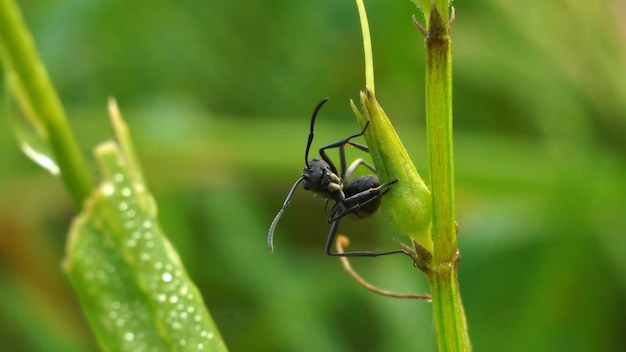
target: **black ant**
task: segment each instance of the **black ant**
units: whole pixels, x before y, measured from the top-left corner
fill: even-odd
[[[377,176],[373,175],[367,175],[359,176],[351,180],[347,180],[359,166],[363,165],[376,174],[375,168],[359,157],[346,169],[345,146],[352,146],[369,154],[369,147],[350,141],[352,139],[363,135],[369,126],[369,120],[362,131],[344,139],[320,148],[319,152],[321,159],[315,158],[308,162],[308,155],[313,140],[315,119],[319,111],[329,98],[325,98],[316,106],[311,119],[310,132],[305,152],[305,167],[302,172],[302,176],[295,182],[288,194],[281,209],[277,214],[270,227],[268,235],[268,248],[273,251],[273,236],[275,228],[279,220],[288,207],[297,186],[302,182],[305,190],[311,191],[326,198],[326,202],[332,199],[335,203],[328,214],[327,221],[331,226],[325,248],[325,254],[332,256],[359,256],[372,257],[400,253],[409,254],[404,250],[396,250],[384,252],[364,251],[358,251],[338,253],[332,253],[331,248],[339,226],[339,222],[345,215],[357,219],[369,217],[379,208],[381,197],[389,191],[389,186],[399,180],[396,179],[381,185]],[[326,154],[326,149],[338,148],[340,159],[340,175],[334,164]]]

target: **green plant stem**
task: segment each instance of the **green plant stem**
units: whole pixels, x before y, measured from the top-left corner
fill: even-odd
[[[433,211],[433,237],[434,249],[432,265],[429,271],[429,278],[433,300],[433,308],[439,351],[467,351],[471,350],[465,317],[461,300],[457,278],[458,270],[458,255],[455,220],[454,197],[452,123],[452,48],[449,33],[448,12],[441,14],[435,6],[431,8],[426,39],[426,107],[427,137],[428,141]]]
[[[61,172],[61,177],[77,208],[82,209],[83,202],[91,192],[93,181],[68,122],[65,112],[38,54],[33,40],[25,24],[17,4],[12,0],[0,0],[0,47],[1,57],[6,71],[13,71],[17,75],[24,94],[14,98],[19,99],[28,99],[28,102],[18,101],[20,105],[33,107],[38,124],[44,127],[44,135],[48,139],[56,162]]]
[[[373,57],[371,40],[371,36],[369,31],[369,27],[368,20],[363,0],[356,0],[357,7],[359,15],[362,32],[365,63],[365,68],[366,88],[370,89],[372,93],[375,93],[374,73],[373,66]]]

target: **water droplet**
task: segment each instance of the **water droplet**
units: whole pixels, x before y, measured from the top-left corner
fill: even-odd
[[[156,294],[156,300],[160,302],[164,302],[167,298],[167,296],[163,293],[160,293]]]
[[[115,187],[112,183],[108,182],[106,182],[102,187],[102,191],[105,196],[109,196],[113,195],[115,191]]]
[[[107,276],[108,276],[113,273],[115,273],[117,269],[116,266],[110,263],[107,263],[107,265],[105,265],[105,268],[107,272]]]
[[[60,174],[60,170],[53,158],[48,154],[47,154],[40,149],[38,150],[33,147],[33,144],[28,144],[24,141],[20,141],[19,145],[22,151],[32,160],[50,172],[52,175],[57,176]]]
[[[125,178],[123,174],[119,173],[117,173],[113,175],[113,179],[116,183],[120,183],[124,181]]]
[[[6,70],[5,74],[7,84],[13,92],[24,97],[23,101],[13,100],[14,94],[11,94],[12,99],[10,103],[11,107],[10,118],[14,133],[17,139],[19,145],[24,154],[37,164],[47,170],[53,175],[57,176],[60,174],[60,170],[54,158],[51,146],[49,142],[45,128],[41,123],[36,111],[26,100],[21,84],[17,75],[14,70]]]
[[[136,225],[135,221],[131,220],[127,220],[129,221],[125,221],[124,226],[127,229],[132,229],[136,227]]]
[[[132,194],[132,192],[130,188],[128,187],[124,187],[121,191],[122,196],[126,197],[130,197]]]
[[[131,342],[129,341],[133,341],[135,337],[134,333],[130,332],[128,332],[124,334],[124,338],[125,340]]]
[[[187,294],[189,289],[187,289],[189,288],[185,285],[180,288],[180,294],[184,296]]]
[[[118,209],[123,212],[127,210],[128,210],[129,206],[130,205],[126,202],[120,202],[118,205]]]
[[[167,272],[162,275],[162,280],[166,282],[170,282],[172,279],[172,275],[168,272]]]
[[[169,298],[170,303],[174,303],[178,302],[178,296],[174,295],[170,296],[170,300]]]

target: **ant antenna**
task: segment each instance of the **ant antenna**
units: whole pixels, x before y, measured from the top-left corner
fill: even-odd
[[[288,194],[285,200],[281,209],[277,214],[271,224],[268,234],[268,238],[267,242],[269,250],[273,252],[273,237],[275,228],[279,220],[288,207],[290,203],[292,197],[297,187],[304,179],[304,177],[300,177],[294,184]]]
[[[301,176],[294,184],[288,194],[285,200],[281,209],[277,214],[271,224],[268,234],[268,238],[267,242],[269,250],[273,252],[273,237],[275,228],[278,222],[288,207],[295,191],[298,185],[304,180],[304,176]],[[308,139],[307,146],[305,152],[305,168],[309,170],[308,156],[310,149],[314,136],[314,125],[316,117],[318,113],[321,108],[329,99],[329,97],[325,97],[316,107],[313,112],[311,121],[310,132]]]
[[[314,125],[317,114],[321,108],[329,99],[329,97],[325,97],[318,104],[315,109],[312,115],[310,130],[310,135],[309,133],[307,145],[305,152],[305,166],[308,170],[309,167],[308,162],[308,156],[309,152],[314,136]]]

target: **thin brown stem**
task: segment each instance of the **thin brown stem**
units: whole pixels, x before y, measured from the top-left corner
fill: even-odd
[[[427,294],[399,293],[384,290],[372,285],[355,272],[351,265],[347,257],[338,257],[347,273],[359,284],[366,289],[377,294],[388,297],[410,299],[418,299],[431,301],[431,296]],[[344,253],[344,246],[349,245],[349,240],[346,236],[338,235],[336,241],[336,248],[338,253]]]

